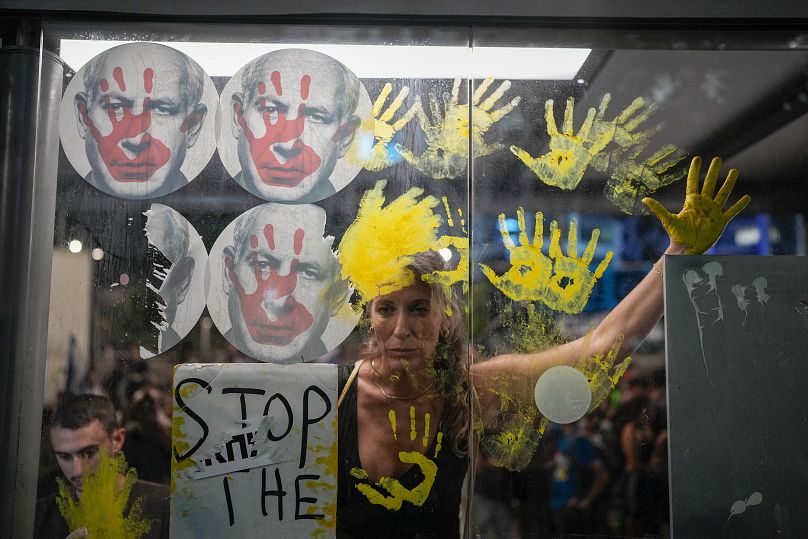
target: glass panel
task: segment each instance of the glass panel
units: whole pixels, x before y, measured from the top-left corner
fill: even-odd
[[[333,482],[315,480],[316,467],[336,469],[332,441],[305,444],[309,424],[321,423],[337,402],[334,378],[351,387],[339,411],[339,520],[343,530],[401,535],[507,537],[581,534],[665,536],[669,531],[662,277],[668,234],[641,200],[649,195],[673,213],[682,208],[688,164],[702,155],[701,179],[713,154],[726,159],[718,184],[734,166],[742,175],[726,206],[751,193],[753,201],[729,225],[708,254],[805,254],[805,189],[801,180],[807,85],[805,43],[787,29],[743,31],[480,27],[468,28],[445,27],[137,24],[55,22],[46,28],[46,47],[60,52],[71,68],[65,80],[43,426],[68,392],[108,395],[128,434],[98,426],[99,440],[59,440],[87,423],[57,418],[60,431],[43,431],[39,494],[54,494],[60,467],[75,488],[95,446],[119,448],[142,478],[165,484],[174,473],[173,535],[238,529],[255,518],[290,533],[333,532],[334,507],[319,506],[309,491],[333,497]],[[289,364],[302,360],[346,367],[273,388],[263,383],[259,362]],[[699,253],[714,243],[709,214],[696,222],[699,234],[669,226],[680,243]],[[257,434],[278,442],[278,455],[252,455]],[[215,364],[250,364],[217,379]],[[239,459],[269,458],[241,474]],[[172,385],[172,368],[186,363],[206,363],[206,368],[184,367]],[[288,410],[288,423],[277,423],[269,410]],[[462,481],[475,485],[470,513]],[[357,358],[363,359],[355,382],[346,381]],[[709,274],[694,285],[710,288]]]
[[[260,379],[286,380],[284,372],[222,368],[220,378],[207,374],[219,364],[319,362],[351,367],[358,358],[366,358],[356,385],[359,397],[348,397],[340,412],[340,527],[355,532],[400,521],[402,537],[437,529],[460,530],[467,457],[468,404],[456,390],[464,379],[468,233],[468,30],[394,27],[97,25],[51,24],[47,35],[73,70],[65,81],[47,386],[46,415],[70,392],[109,395],[127,431],[122,453],[141,479],[168,484],[173,459],[172,537],[255,529],[255,521],[291,535],[333,531],[335,482],[327,465],[336,446],[313,442],[305,418],[315,416],[312,386],[336,410],[336,371],[313,370],[279,387]],[[372,330],[367,303],[382,292],[394,292],[408,283],[408,260],[422,251],[434,251],[417,270],[434,279],[435,301],[425,283],[414,288],[421,295],[400,308],[416,323],[399,343],[389,304],[379,309]],[[43,435],[40,497],[54,491],[59,468],[51,449],[74,454],[53,437],[56,429]],[[436,343],[440,333],[450,336],[451,365],[431,365],[444,378],[434,382],[421,341]],[[256,463],[240,474],[238,441],[260,453],[259,432],[277,443],[275,456],[243,452]],[[309,464],[282,456],[300,436]],[[406,495],[384,487],[382,476],[396,477]],[[288,400],[290,430],[274,417]],[[178,369],[172,387],[172,368],[191,362],[209,366]],[[442,470],[432,487],[430,471],[436,464]],[[273,421],[255,423],[268,412]],[[464,414],[451,414],[465,401]],[[116,440],[101,429],[99,438]],[[66,408],[85,406],[69,400]]]
[[[662,254],[669,245],[666,231],[641,201],[651,196],[675,214],[683,207],[688,166],[694,156],[702,156],[701,179],[716,154],[726,160],[717,179],[720,187],[731,166],[740,170],[740,178],[724,210],[749,193],[753,201],[728,226],[709,254],[805,254],[805,192],[800,171],[806,160],[801,134],[806,126],[806,52],[787,30],[769,34],[662,30],[657,32],[597,30],[475,28],[473,54],[486,47],[545,47],[560,54],[572,48],[592,49],[581,66],[542,77],[512,75],[505,81],[474,80],[483,95],[506,88],[499,100],[473,110],[481,138],[473,138],[472,212],[472,339],[477,356],[472,372],[482,404],[482,433],[474,486],[472,534],[481,537],[573,535],[665,536],[669,533],[666,393],[662,312]],[[728,288],[724,292],[726,310],[736,303]],[[700,252],[714,243],[714,235],[693,250]],[[698,238],[686,233],[677,238],[694,243]],[[624,337],[620,353],[610,347]]]

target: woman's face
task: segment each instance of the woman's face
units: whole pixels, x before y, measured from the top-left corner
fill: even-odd
[[[370,316],[374,339],[378,349],[384,358],[403,367],[421,367],[434,355],[444,315],[432,300],[431,289],[426,284],[416,283],[401,290],[374,298],[371,304]]]

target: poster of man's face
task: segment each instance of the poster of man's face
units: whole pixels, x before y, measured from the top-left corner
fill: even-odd
[[[208,309],[215,324],[229,342],[255,360],[286,364],[309,360],[321,356],[341,343],[355,326],[358,318],[349,304],[350,289],[348,283],[341,278],[340,266],[332,249],[334,237],[324,235],[326,220],[325,210],[313,205],[288,205],[268,203],[246,211],[225,229],[212,247],[209,260],[211,280],[208,296]]]
[[[365,142],[372,143],[373,133],[370,99],[362,83],[345,65],[322,53],[301,49],[284,49],[265,54],[245,65],[232,77],[222,92],[218,138],[219,152],[225,167],[240,185],[253,194],[266,200],[288,203],[314,202],[330,196],[352,181],[364,165],[353,154],[347,158],[351,146]]]
[[[199,320],[205,305],[204,279],[207,262],[207,252],[201,237],[194,228],[181,214],[169,207],[161,204],[152,204],[145,214],[146,220],[145,231],[150,252],[151,267],[147,279],[147,288],[152,292],[151,297],[157,308],[158,316],[153,325],[158,330],[157,347],[154,351],[141,347],[141,357],[146,357],[167,351],[187,335]]]
[[[62,101],[60,116],[60,134],[65,153],[73,166],[91,185],[108,194],[129,199],[155,198],[168,194],[184,186],[204,168],[215,150],[214,118],[218,104],[218,96],[212,82],[197,63],[182,53],[170,47],[151,43],[132,43],[111,48],[96,56],[79,70],[68,85]]]

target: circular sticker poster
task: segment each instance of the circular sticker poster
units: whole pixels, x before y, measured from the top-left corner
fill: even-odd
[[[212,81],[195,61],[173,48],[153,43],[130,43],[111,48],[99,54],[79,69],[68,85],[62,100],[60,112],[60,137],[66,155],[72,166],[88,183],[108,194],[128,199],[148,199],[164,196],[186,185],[203,170],[216,149],[215,124],[218,95]]]
[[[362,83],[349,68],[327,55],[306,49],[282,49],[260,56],[241,68],[229,81],[222,92],[217,125],[219,155],[228,173],[247,191],[265,200],[284,203],[305,203],[319,201],[341,190],[353,180],[364,165],[361,148],[370,148],[375,135],[370,99]]]
[[[349,302],[351,291],[348,281],[341,278],[341,269],[333,248],[334,237],[325,235],[326,212],[321,208],[310,204],[292,205],[267,203],[244,212],[227,226],[213,245],[208,261],[210,280],[207,298],[208,309],[214,323],[225,338],[244,354],[260,361],[288,364],[311,360],[336,348],[350,333],[359,319]]]

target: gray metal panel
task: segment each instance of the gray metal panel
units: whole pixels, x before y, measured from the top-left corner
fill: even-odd
[[[668,256],[665,262],[665,309],[668,380],[671,500],[671,520],[673,537],[808,537],[808,512],[804,511],[808,492],[808,418],[804,405],[808,385],[808,261],[803,257]],[[754,503],[755,491],[763,497],[759,504]],[[765,290],[757,280],[760,276],[767,280]]]
[[[58,148],[58,111],[63,73],[59,58],[38,49],[0,49],[0,201],[0,441],[0,537],[24,538],[32,535],[38,472],[52,254]]]

